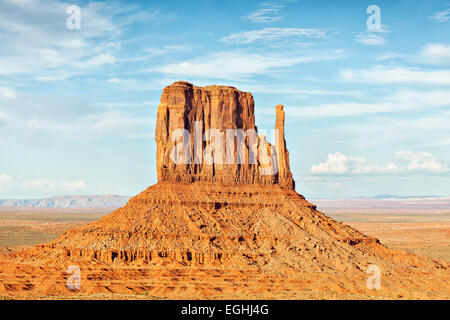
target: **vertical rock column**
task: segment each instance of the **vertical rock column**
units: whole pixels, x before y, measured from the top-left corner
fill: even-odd
[[[293,179],[292,174],[290,171],[289,158],[289,153],[286,147],[286,143],[284,129],[285,118],[284,105],[276,105],[276,118],[275,127],[277,134],[277,140],[276,144],[277,146],[278,170],[278,184],[284,188],[289,189],[295,189],[295,183]]]

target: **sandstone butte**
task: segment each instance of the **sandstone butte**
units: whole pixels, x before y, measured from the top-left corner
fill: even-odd
[[[255,125],[255,107],[252,95],[227,86],[196,87],[189,83],[179,81],[165,88],[158,108],[156,130],[158,182],[130,200],[127,205],[83,227],[67,231],[51,243],[36,246],[23,252],[0,256],[0,295],[21,298],[55,297],[66,298],[73,296],[107,298],[123,297],[183,299],[224,299],[228,298],[255,299],[288,299],[429,298],[450,298],[450,286],[449,263],[415,255],[383,246],[377,239],[365,235],[351,227],[328,217],[295,191],[295,185],[289,166],[289,156],[284,135],[284,106],[277,106],[275,126],[280,131],[278,152],[271,155],[278,166],[277,174],[260,175],[261,164],[220,164],[192,163],[175,165],[169,156],[175,142],[170,137],[174,129],[182,128],[192,131],[196,121],[201,121],[203,133],[208,129],[257,129]],[[73,291],[66,288],[67,268],[70,264],[81,267],[81,289]],[[381,271],[381,290],[368,290],[366,283],[369,276],[366,272],[369,265],[377,265]],[[259,137],[256,148],[264,148],[263,137]],[[248,142],[245,147],[246,157],[251,147]],[[193,142],[191,152],[195,152]]]

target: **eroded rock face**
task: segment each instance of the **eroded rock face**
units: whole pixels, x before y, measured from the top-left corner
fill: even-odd
[[[277,106],[275,127],[278,131],[278,152],[268,152],[277,173],[265,174],[260,152],[272,148],[261,135],[256,141],[257,162],[252,164],[209,164],[201,161],[177,164],[169,158],[178,141],[172,141],[172,133],[178,129],[190,131],[199,124],[202,138],[209,129],[216,129],[215,134],[229,130],[256,130],[252,95],[230,87],[209,86],[202,88],[183,82],[178,82],[164,89],[159,108],[156,135],[157,149],[158,182],[131,199],[126,205],[92,223],[66,232],[50,243],[6,256],[0,255],[0,294],[16,296],[73,295],[66,286],[70,276],[67,266],[79,266],[81,270],[81,294],[116,293],[126,294],[147,293],[154,297],[183,299],[202,298],[270,298],[316,298],[321,295],[331,299],[330,292],[338,292],[347,298],[359,297],[361,293],[383,298],[398,298],[399,292],[405,297],[417,298],[418,288],[427,297],[449,299],[449,262],[439,261],[384,247],[377,239],[365,235],[353,228],[329,218],[294,190],[294,183],[289,167],[289,158],[284,136],[285,114],[281,105]],[[383,272],[383,289],[379,292],[366,289],[368,265],[377,265]],[[243,149],[247,161],[252,153],[252,143],[247,139]],[[195,156],[195,138],[190,136],[187,151]],[[229,154],[237,159],[238,149],[234,146]],[[199,140],[203,151],[211,142]],[[221,156],[214,150],[212,157]]]
[[[158,109],[155,139],[157,144],[157,163],[158,181],[167,181],[188,183],[198,181],[226,184],[254,184],[269,185],[278,184],[286,189],[294,189],[295,185],[289,167],[289,157],[284,136],[284,111],[281,105],[276,107],[275,146],[271,145],[263,135],[258,136],[258,131],[255,125],[254,101],[252,94],[227,86],[216,86],[198,87],[186,82],[179,81],[164,89]]]

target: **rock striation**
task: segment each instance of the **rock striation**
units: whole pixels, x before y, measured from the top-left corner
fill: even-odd
[[[251,94],[229,87],[218,86],[198,87],[186,82],[177,82],[164,89],[158,109],[156,134],[158,182],[131,199],[127,204],[95,222],[66,232],[53,241],[9,256],[0,256],[0,292],[10,296],[63,295],[72,294],[66,287],[67,265],[77,265],[82,269],[82,294],[111,293],[149,293],[154,297],[185,299],[190,298],[311,298],[368,297],[395,298],[399,295],[412,298],[423,297],[424,288],[432,288],[425,297],[450,298],[448,263],[418,256],[384,247],[376,238],[367,236],[347,225],[329,218],[294,190],[295,185],[289,167],[289,159],[284,132],[285,113],[281,104],[276,107],[276,148],[266,142],[266,137],[260,135],[253,141],[247,132],[256,131],[253,99]],[[383,272],[383,293],[367,291],[367,270],[368,265],[377,265]],[[255,155],[255,163],[238,163],[239,156],[247,161]],[[246,133],[242,138],[239,146],[238,139],[241,131]],[[235,139],[222,139],[232,132]],[[229,161],[217,161],[222,155]],[[221,153],[221,147],[230,152]]]
[[[165,88],[161,97],[161,102],[158,108],[155,139],[157,144],[157,163],[158,181],[184,182],[189,183],[199,181],[220,183],[228,185],[233,184],[252,184],[269,185],[278,184],[286,189],[294,189],[295,185],[289,166],[289,157],[284,136],[284,116],[283,106],[276,106],[275,145],[272,146],[264,135],[258,135],[258,130],[255,124],[255,105],[251,93],[241,91],[233,87],[225,86],[216,86],[198,87],[186,82],[179,81]],[[173,159],[174,152],[180,154],[178,163]],[[182,144],[176,137],[182,138]]]

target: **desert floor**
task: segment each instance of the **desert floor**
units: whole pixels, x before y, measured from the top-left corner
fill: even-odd
[[[337,211],[327,213],[336,220],[343,221],[362,232],[368,235],[374,236],[379,239],[385,245],[390,248],[401,249],[420,255],[450,261],[450,212],[444,213],[442,212],[438,213],[432,210],[419,210],[413,211],[409,210],[392,212],[385,210],[366,210],[363,212],[355,210]]]
[[[66,230],[81,226],[96,220],[114,210],[112,209],[81,209],[17,208],[0,208],[0,253],[14,252],[37,244],[49,242],[56,238]]]

